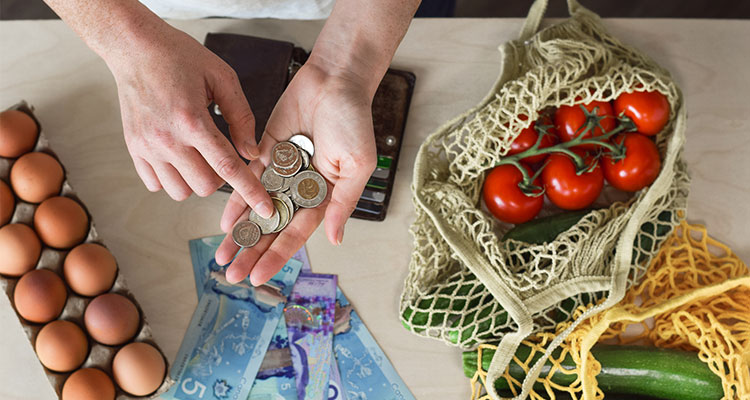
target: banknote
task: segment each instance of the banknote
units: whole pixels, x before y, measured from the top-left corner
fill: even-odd
[[[215,253],[223,239],[225,235],[217,235],[191,240],[189,242],[189,246],[193,268],[196,291],[199,299],[203,291],[203,288],[210,275],[213,276],[219,280],[223,279],[223,272],[226,268],[217,264],[215,260]],[[292,258],[302,263],[302,271],[310,271],[310,264],[305,247],[303,246],[296,252]]]
[[[334,354],[331,355],[330,377],[328,395],[328,400],[347,400],[346,393],[342,386],[339,368]],[[295,255],[294,258],[303,262],[302,269],[302,273],[311,272],[311,267],[306,250],[303,246]],[[336,314],[335,321],[340,321],[340,314],[350,311],[348,309],[344,310],[336,306]],[[334,338],[334,344],[335,342],[335,336]]]
[[[289,347],[287,329],[284,318],[280,318],[249,395],[248,400],[297,400],[295,377]],[[199,297],[202,292],[199,288],[212,276],[220,281],[222,277],[223,268],[217,264],[214,257],[216,250],[223,239],[224,235],[218,235],[192,240],[189,244],[194,274]],[[304,246],[291,258],[300,262],[302,271],[310,271],[310,265],[306,250]]]
[[[289,343],[295,372],[298,400],[324,400],[328,399],[330,366],[332,359],[332,343],[335,315],[335,301],[337,280],[335,275],[302,273],[295,284],[284,311],[289,339]]]
[[[337,306],[344,312],[337,312],[333,345],[334,352],[341,375],[341,382],[348,400],[414,400],[413,396],[369,331],[365,326],[357,313],[351,306],[341,290],[337,288]]]
[[[297,400],[297,394],[294,369],[292,362],[288,339],[287,327],[284,318],[280,318],[256,378],[249,395],[249,400]]]
[[[339,367],[335,356],[331,353],[330,376],[328,390],[327,400],[347,400],[347,397],[342,385]]]
[[[337,392],[344,395],[349,400],[410,399],[414,398],[368,330],[341,290],[337,288],[333,343],[334,359],[340,371],[341,384],[333,388],[337,382],[333,376],[335,372],[331,369],[332,375],[329,388],[329,399]],[[251,392],[251,400],[297,400],[295,387],[290,390],[295,381],[293,370],[288,369],[292,361],[286,361],[287,369],[276,369],[277,375],[269,375],[263,372],[265,365],[274,365],[265,359]],[[214,253],[223,236],[216,236],[191,241],[190,246],[196,280],[206,280],[210,271],[217,271],[221,269],[213,260]],[[269,359],[276,349],[286,348],[288,353],[288,339],[284,318],[281,318],[265,358]],[[304,246],[292,258],[302,262],[302,272],[310,272],[310,263]],[[282,344],[275,346],[274,342]]]
[[[247,399],[249,392],[282,314],[284,306],[300,271],[302,262],[292,259],[265,285],[254,287],[247,284],[229,285],[220,273],[217,280],[212,274],[205,282],[202,293],[170,373],[176,383],[167,395],[176,399]]]

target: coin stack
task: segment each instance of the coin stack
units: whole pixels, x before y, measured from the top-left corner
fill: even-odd
[[[233,227],[232,235],[234,242],[241,247],[253,247],[260,239],[261,235],[280,232],[287,226],[293,217],[295,211],[301,208],[314,208],[320,205],[327,195],[327,187],[326,182],[322,176],[314,170],[311,161],[314,151],[313,143],[307,136],[299,134],[292,137],[287,141],[278,143],[273,147],[271,157],[271,164],[266,168],[261,177],[261,182],[269,194],[275,208],[273,215],[269,218],[264,218],[257,214],[254,210],[250,212],[248,220],[239,222]]]

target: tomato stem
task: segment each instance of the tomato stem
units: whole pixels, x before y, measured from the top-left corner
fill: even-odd
[[[598,107],[594,107],[590,112],[582,104],[581,107],[587,120],[579,129],[574,139],[544,148],[540,148],[544,136],[549,134],[550,125],[536,125],[535,128],[538,134],[537,140],[529,149],[511,156],[505,157],[495,164],[495,166],[506,164],[514,165],[521,173],[523,178],[518,185],[524,194],[531,197],[541,196],[546,192],[544,188],[534,184],[534,180],[537,179],[547,164],[546,161],[532,177],[526,168],[521,165],[521,160],[541,154],[556,153],[563,153],[570,157],[575,164],[578,175],[592,171],[597,164],[586,165],[584,158],[574,152],[572,148],[583,145],[595,145],[599,150],[598,158],[604,149],[610,152],[613,159],[619,159],[625,156],[625,150],[624,146],[611,143],[609,139],[621,132],[628,132],[637,130],[635,124],[628,116],[620,115],[618,119],[619,125],[613,129],[598,136],[594,136],[584,139],[587,133],[597,128],[604,130],[600,121],[605,117],[597,115]]]
[[[540,196],[544,194],[544,188],[534,184],[534,179],[535,181],[541,172],[541,169],[536,172],[533,176],[530,175],[528,170],[521,165],[519,161],[510,161],[506,164],[514,165],[521,173],[523,177],[521,181],[518,185],[521,190],[526,196],[531,197],[536,197]]]
[[[601,135],[584,139],[585,134],[600,125],[599,116],[587,120],[587,121],[582,127],[582,131],[574,139],[551,146],[543,148],[539,148],[544,134],[549,134],[545,131],[541,132],[535,144],[525,151],[504,158],[494,165],[512,164],[523,159],[537,155],[552,153],[563,153],[571,157],[578,167],[583,166],[583,161],[581,157],[573,152],[571,148],[583,145],[593,145],[604,148],[613,153],[614,158],[622,153],[622,147],[609,142],[610,138],[620,133],[635,130],[635,125],[629,117],[625,116],[621,116],[617,127]]]

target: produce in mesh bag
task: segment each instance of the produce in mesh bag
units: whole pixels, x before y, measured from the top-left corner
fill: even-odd
[[[487,342],[500,342],[487,374],[492,381],[502,374],[522,340],[533,332],[550,331],[559,322],[570,320],[574,322],[550,343],[545,354],[531,368],[518,397],[525,397],[549,354],[581,320],[608,308],[620,300],[628,287],[639,281],[662,242],[684,216],[689,180],[682,152],[685,136],[685,107],[681,93],[667,71],[640,52],[619,42],[605,31],[598,17],[572,0],[568,2],[572,18],[536,33],[547,1],[538,0],[533,4],[519,39],[501,46],[502,73],[491,91],[479,105],[451,121],[430,136],[422,146],[417,157],[414,176],[415,221],[411,229],[416,241],[401,301],[400,313],[404,327],[416,333],[468,349]],[[537,110],[615,100],[622,92],[660,92],[668,101],[670,108],[668,124],[653,136],[661,158],[661,171],[654,182],[624,201],[616,201],[600,209],[588,211],[578,221],[553,221],[560,233],[551,240],[535,243],[503,237],[512,226],[498,222],[481,208],[482,185],[490,169],[504,159],[520,132],[539,117]],[[600,301],[574,320],[571,313],[576,307]],[[550,207],[542,210],[541,217],[551,214]],[[491,386],[490,395],[499,397]]]
[[[705,227],[684,222],[662,245],[640,283],[629,288],[623,299],[617,305],[582,322],[549,357],[529,396],[535,399],[559,397],[589,400],[607,398],[613,394],[639,395],[664,399],[750,399],[750,331],[750,269],[725,245],[710,237]],[[518,394],[527,371],[547,350],[547,344],[557,336],[552,332],[540,332],[523,341],[505,373],[494,382],[496,389]],[[497,347],[483,343],[474,351],[464,352],[464,372],[472,378],[472,400],[485,400],[482,389],[489,384],[486,371]],[[558,332],[567,329],[571,322],[562,322],[554,329]],[[575,315],[582,314],[589,307],[581,306],[574,311]]]

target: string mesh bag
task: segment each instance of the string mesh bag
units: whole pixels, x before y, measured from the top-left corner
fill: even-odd
[[[556,399],[556,394],[565,393],[571,398],[588,400],[605,398],[605,394],[598,385],[597,376],[603,368],[590,351],[596,342],[623,345],[635,344],[695,352],[700,360],[718,377],[726,400],[750,400],[750,269],[725,245],[709,236],[704,226],[683,222],[678,230],[666,241],[653,261],[641,283],[630,288],[622,301],[607,311],[595,315],[578,325],[548,361],[549,368],[544,376],[539,376],[530,394],[532,399]],[[528,373],[533,360],[545,352],[546,344],[556,337],[555,332],[539,332],[524,340],[523,345],[529,350],[514,356],[512,363]],[[472,400],[490,400],[484,388],[489,384],[486,369],[481,361],[498,348],[492,344],[481,344],[476,350],[476,372],[472,379]],[[521,382],[507,370],[500,378],[501,384],[515,394],[521,392]],[[557,333],[566,330],[572,322],[563,322],[556,327]],[[576,308],[575,316],[585,313],[593,304]],[[570,382],[562,386],[561,381]]]
[[[483,343],[500,343],[487,374],[491,381],[502,375],[521,341],[533,332],[553,331],[558,322],[573,321],[548,344],[544,357],[532,366],[517,398],[525,398],[546,358],[580,321],[621,301],[627,288],[639,281],[659,247],[683,217],[690,183],[682,153],[685,137],[686,113],[682,94],[666,70],[638,50],[624,44],[606,32],[599,17],[572,0],[568,2],[571,18],[537,32],[547,4],[545,0],[537,0],[532,6],[518,39],[500,46],[501,74],[486,97],[475,107],[445,124],[425,140],[418,153],[414,169],[413,194],[416,217],[411,229],[415,245],[400,302],[401,323],[412,332],[470,350]],[[662,92],[670,103],[670,118],[664,129],[654,137],[663,163],[657,179],[648,187],[622,201],[615,201],[590,212],[551,242],[536,245],[501,238],[510,228],[483,210],[480,200],[485,174],[507,154],[514,139],[539,116],[537,110],[594,101],[610,101],[626,91]],[[573,320],[573,310],[595,299],[603,300]],[[491,386],[491,398],[500,398]],[[542,213],[553,212],[550,205]]]

